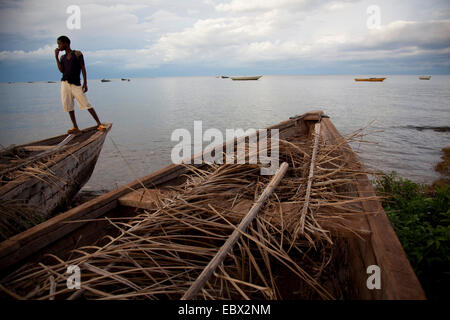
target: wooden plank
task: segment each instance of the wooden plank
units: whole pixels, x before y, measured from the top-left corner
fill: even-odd
[[[311,158],[309,173],[307,182],[307,186],[305,198],[304,203],[300,217],[300,234],[304,234],[304,228],[306,215],[309,208],[309,204],[312,185],[312,181],[314,176],[315,162],[317,154],[318,145],[321,125],[320,122],[315,124],[314,129],[314,141],[313,150]]]
[[[230,250],[257,215],[267,199],[273,192],[287,171],[288,167],[287,163],[284,161],[261,195],[241,222],[214,257],[203,270],[199,276],[185,293],[181,299],[182,300],[189,300],[194,298],[208,280],[215,270],[224,260]]]
[[[426,299],[423,289],[415,274],[396,234],[392,227],[386,214],[381,206],[380,202],[375,200],[363,200],[362,204],[366,212],[375,212],[376,214],[365,216],[372,232],[371,243],[376,259],[376,263],[380,267],[382,275],[382,293],[384,299]],[[366,175],[360,175],[357,180],[358,193],[362,197],[370,197],[376,195]],[[322,122],[333,137],[337,140],[342,140],[342,137],[329,119],[323,119]],[[352,161],[359,161],[357,155],[348,147],[348,153]],[[367,262],[365,267],[369,266]],[[365,273],[365,270],[360,271]]]
[[[405,299],[410,300],[425,299],[425,294],[418,280],[395,232],[381,205],[378,201],[369,200],[362,203],[366,211],[375,212],[377,214],[366,216],[373,232],[373,241],[376,246],[375,250],[379,251],[379,256],[384,266],[383,271],[389,274],[384,284],[396,290],[389,290],[389,295],[385,298],[392,299]],[[376,195],[366,176],[359,176],[358,190],[362,196],[370,197]]]
[[[168,190],[152,189],[148,189],[140,188],[140,189],[130,192],[119,198],[119,203],[120,205],[132,207],[144,209],[154,209],[158,207],[159,200],[163,194],[166,196],[172,193],[172,192]]]

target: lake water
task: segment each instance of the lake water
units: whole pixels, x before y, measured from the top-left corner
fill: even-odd
[[[103,122],[113,122],[113,128],[109,134],[94,172],[84,190],[98,191],[109,190],[140,177],[171,163],[170,154],[172,147],[177,143],[170,140],[172,131],[178,128],[185,128],[193,132],[193,120],[203,120],[203,130],[210,128],[218,128],[225,134],[225,128],[263,128],[311,110],[323,109],[341,133],[348,134],[374,121],[369,131],[383,131],[369,135],[367,139],[378,143],[354,146],[366,166],[387,172],[396,171],[402,176],[417,182],[431,182],[440,176],[433,170],[436,163],[440,161],[441,149],[450,145],[450,75],[433,76],[428,82],[413,75],[391,75],[383,83],[355,82],[353,75],[316,76],[264,76],[258,81],[234,81],[212,77],[180,77],[131,79],[130,83],[116,79],[108,83],[102,83],[98,80],[88,80],[88,98]],[[72,126],[69,117],[62,109],[60,99],[60,83],[37,82],[33,83],[0,83],[0,143],[5,147],[11,144],[20,144],[64,133]],[[80,128],[95,125],[94,121],[86,111],[75,109]]]

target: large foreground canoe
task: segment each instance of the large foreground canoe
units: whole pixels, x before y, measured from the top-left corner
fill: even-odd
[[[211,278],[197,288],[197,298],[336,299],[424,299],[425,295],[398,239],[356,155],[323,112],[317,111],[293,117],[267,129],[278,129],[280,141],[280,159],[289,165],[288,172],[277,173],[279,186],[271,185],[270,177],[260,176],[258,166],[246,164],[196,165],[173,164],[83,204],[0,243],[0,293],[13,298],[72,299],[83,297],[89,299],[161,298],[182,299],[207,270]],[[77,291],[66,288],[67,265],[79,266],[83,281],[90,283]],[[241,220],[260,209],[259,217],[240,237],[234,248],[228,240]],[[206,269],[227,243],[231,254],[216,271]],[[266,203],[254,202],[263,189],[273,191]],[[237,143],[229,140],[224,146]],[[154,226],[158,229],[145,229]]]
[[[63,207],[80,189],[89,179],[93,171],[102,148],[106,135],[111,128],[112,124],[105,124],[106,131],[99,131],[94,127],[83,129],[77,134],[66,134],[8,148],[0,152],[0,200],[10,203],[15,202],[22,203],[32,208],[45,219],[59,208]]]

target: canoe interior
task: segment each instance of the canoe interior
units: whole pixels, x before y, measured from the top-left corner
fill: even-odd
[[[363,209],[376,212],[375,217],[363,216],[353,224],[356,229],[369,230],[369,236],[351,237],[335,237],[335,258],[325,271],[327,281],[323,284],[328,290],[332,291],[337,299],[425,299],[423,291],[389,222],[378,201],[369,200],[356,204]],[[105,236],[116,236],[118,231],[102,218],[121,219],[139,214],[143,210],[121,205],[118,199],[143,186],[153,189],[167,190],[184,182],[186,177],[182,174],[186,172],[183,166],[171,165],[141,179],[86,203],[8,240],[0,244],[0,265],[1,275],[5,275],[28,263],[45,262],[45,254],[52,254],[64,259],[74,255],[72,249],[90,244],[103,245],[107,243]],[[271,127],[280,129],[280,138],[310,146],[314,125],[320,120],[322,127],[321,136],[331,144],[338,144],[342,138],[328,118],[317,117],[317,112],[292,119]],[[285,266],[274,263],[273,267],[280,276],[279,288],[284,299],[319,299],[300,280],[289,276]],[[383,290],[369,290],[366,285],[367,275],[367,267],[376,264],[383,270],[382,275]],[[365,175],[361,175],[359,184],[350,188],[343,187],[349,195],[372,196],[374,192]],[[358,161],[354,152],[343,151],[349,159]],[[302,259],[297,256],[293,259]]]
[[[68,134],[67,134],[57,136],[21,145],[15,146],[10,147],[4,150],[0,151],[0,170],[7,168],[12,165],[17,165],[24,161],[29,157],[37,155],[50,148],[55,146],[67,138]],[[66,149],[88,139],[97,132],[96,127],[91,127],[82,130],[81,133],[76,136],[66,145],[62,148]]]

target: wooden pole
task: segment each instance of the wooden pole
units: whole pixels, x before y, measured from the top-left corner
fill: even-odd
[[[308,177],[307,186],[304,205],[302,209],[300,221],[300,233],[303,234],[304,230],[305,220],[309,205],[311,190],[312,186],[312,182],[314,175],[315,162],[317,154],[318,145],[320,133],[320,126],[321,126],[320,122],[315,124],[314,131],[314,141],[313,150],[311,158],[310,168]]]
[[[213,258],[203,270],[199,276],[185,293],[181,299],[182,300],[189,300],[194,298],[208,280],[218,266],[223,262],[229,251],[240,237],[241,235],[257,215],[267,199],[273,192],[285,174],[288,168],[288,164],[284,161],[257,201],[254,203],[252,207],[231,235]]]

